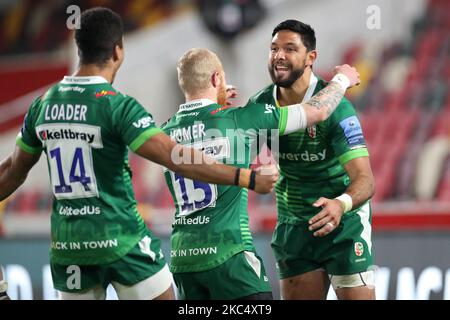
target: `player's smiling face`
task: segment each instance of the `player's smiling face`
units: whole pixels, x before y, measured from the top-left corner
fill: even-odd
[[[299,78],[303,75],[307,57],[307,49],[302,43],[300,35],[295,32],[287,30],[281,30],[275,34],[272,40],[269,57],[268,67],[273,83],[281,87],[289,87]]]

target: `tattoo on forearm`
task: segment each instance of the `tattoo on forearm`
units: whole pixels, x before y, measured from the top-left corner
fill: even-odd
[[[306,104],[318,109],[327,108],[327,114],[329,117],[336,108],[340,102],[345,93],[345,92],[339,84],[335,82],[330,82],[325,88],[320,91],[309,100]]]

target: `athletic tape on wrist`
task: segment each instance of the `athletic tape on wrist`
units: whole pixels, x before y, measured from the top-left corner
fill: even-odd
[[[335,198],[335,199],[340,200],[343,205],[344,213],[350,212],[353,206],[353,202],[352,199],[350,195],[346,193],[343,193],[343,194]]]
[[[333,81],[337,83],[342,87],[344,91],[350,86],[350,82],[349,78],[345,75],[341,73],[338,73],[330,80]]]

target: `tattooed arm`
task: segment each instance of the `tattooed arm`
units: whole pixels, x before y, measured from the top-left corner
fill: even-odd
[[[351,87],[360,83],[359,74],[356,69],[347,65],[334,67],[334,73],[335,75],[328,85],[311,98],[307,103],[292,105],[286,107],[287,113],[287,122],[285,127],[286,129],[280,134],[288,134],[292,132],[300,130],[323,121],[329,117],[339,104],[347,88]]]
[[[360,83],[359,74],[356,69],[347,65],[335,67],[334,72],[335,75],[328,85],[311,98],[308,102],[304,103],[303,105],[307,119],[307,126],[310,126],[327,119],[333,112],[339,104],[347,88],[351,87]]]
[[[303,104],[307,120],[307,127],[316,124],[325,120],[329,117],[339,104],[341,100],[345,93],[345,91],[341,85],[337,82],[331,81],[328,85],[311,98],[310,100]]]

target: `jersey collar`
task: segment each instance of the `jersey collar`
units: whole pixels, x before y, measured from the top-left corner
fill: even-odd
[[[299,103],[303,103],[309,101],[313,95],[317,84],[318,82],[318,78],[313,74],[315,73],[311,73],[309,86],[307,90],[305,96],[304,94],[303,100]],[[273,98],[278,108],[280,106],[277,99],[277,87],[278,86],[274,85],[273,92]]]
[[[108,83],[108,81],[104,78],[100,76],[81,76],[77,77],[73,76],[65,76],[63,80],[59,83],[64,84],[99,84]]]
[[[188,102],[184,104],[181,104],[178,112],[188,111],[197,109],[216,103],[209,99],[199,99],[197,100],[193,100]]]

